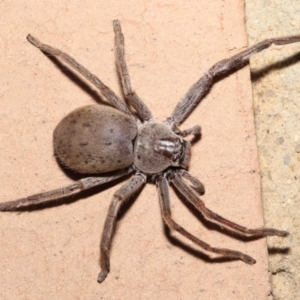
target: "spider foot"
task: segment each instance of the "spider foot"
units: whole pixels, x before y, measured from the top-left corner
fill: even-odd
[[[39,48],[41,44],[39,40],[31,35],[32,34],[28,34],[27,36],[27,40],[33,45],[38,48]]]
[[[102,283],[106,278],[108,274],[108,271],[105,271],[101,270],[101,272],[99,274],[97,279],[98,283]]]
[[[239,259],[248,264],[252,265],[256,263],[256,260],[250,256],[238,251],[228,249],[224,249],[212,248],[213,250],[213,252],[217,253],[222,254],[222,256],[226,257],[230,257],[235,259]]]
[[[256,229],[252,231],[256,233],[254,233],[253,236],[262,236],[260,237],[274,236],[285,237],[289,235],[289,232],[272,228],[259,228],[261,229]]]
[[[243,253],[241,257],[240,255],[240,259],[244,262],[248,264],[252,265],[256,263],[256,260],[250,256],[244,254]]]
[[[34,46],[41,50],[41,51],[49,54],[54,56],[58,56],[62,54],[61,51],[50,46],[42,43],[36,38],[34,37],[30,34],[27,35],[27,40]]]
[[[280,230],[276,230],[276,235],[275,233],[276,236],[285,237],[289,235],[289,232]]]

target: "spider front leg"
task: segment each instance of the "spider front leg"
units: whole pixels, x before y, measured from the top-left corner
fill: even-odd
[[[146,181],[145,175],[141,174],[137,174],[126,182],[127,183],[114,193],[112,202],[111,202],[105,222],[102,234],[101,242],[100,247],[101,253],[101,257],[100,261],[101,271],[98,276],[98,282],[102,283],[105,279],[110,270],[109,250],[114,230],[114,227],[119,210],[124,201],[127,199],[142,187]]]
[[[182,124],[182,123],[192,112],[198,104],[205,96],[209,91],[214,83],[214,81],[218,76],[222,75],[226,75],[241,68],[248,63],[251,56],[256,54],[273,45],[284,45],[300,41],[300,35],[294,35],[296,36],[291,36],[269,39],[259,43],[235,55],[230,58],[222,60],[214,65],[206,72],[204,76],[199,79],[189,90],[185,96],[181,99],[175,108],[169,119],[170,120],[178,125]]]
[[[124,36],[121,30],[121,26],[119,20],[113,20],[113,26],[115,34],[115,49],[117,65],[118,70],[122,83],[123,92],[125,97],[128,101],[130,105],[132,105],[137,112],[140,118],[144,121],[148,121],[153,118],[153,117],[149,109],[132,89],[129,75],[125,59],[124,44]]]
[[[208,244],[197,238],[191,234],[173,220],[171,214],[168,185],[168,182],[166,178],[161,176],[157,179],[156,184],[158,189],[161,211],[163,220],[170,230],[174,230],[176,231],[200,247],[206,251],[218,254],[225,257],[230,257],[235,259],[239,259],[249,264],[254,264],[256,261],[251,257],[238,251],[228,249],[224,248],[218,248],[212,247]]]
[[[173,122],[171,118],[169,118],[164,122],[170,125],[172,130],[173,131],[177,134],[183,137],[185,137],[192,134],[194,136],[193,139],[197,139],[201,137],[201,127],[198,125],[196,125],[191,128],[181,131],[177,125]]]
[[[255,237],[278,236],[284,237],[288,235],[288,232],[275,229],[271,228],[265,228],[249,229],[245,227],[239,225],[226,219],[206,208],[204,203],[194,192],[180,177],[180,175],[176,173],[170,176],[170,180],[173,184],[176,189],[184,196],[186,200],[190,202],[207,220],[217,224],[221,227],[226,227],[226,229],[242,236]]]

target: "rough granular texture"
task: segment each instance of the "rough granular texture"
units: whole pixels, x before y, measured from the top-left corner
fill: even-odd
[[[279,48],[275,48],[251,59],[251,67],[255,115],[262,182],[262,186],[266,226],[271,227],[276,224],[280,224],[281,229],[289,231],[290,235],[287,239],[273,238],[268,240],[268,245],[270,257],[270,270],[272,274],[273,292],[274,299],[283,299],[287,300],[298,299],[299,295],[300,237],[299,227],[300,217],[299,192],[300,160],[300,87],[299,83],[300,77],[300,44],[296,44]],[[246,0],[246,21],[250,45],[266,38],[294,34],[299,34],[300,5],[298,1],[288,1],[276,0],[272,1]]]

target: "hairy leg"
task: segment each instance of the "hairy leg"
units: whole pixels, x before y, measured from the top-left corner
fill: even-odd
[[[116,221],[117,215],[122,204],[127,199],[137,191],[143,186],[146,180],[145,176],[141,174],[137,174],[129,180],[118,190],[114,193],[112,201],[110,205],[104,226],[102,234],[101,242],[100,246],[101,254],[100,267],[101,265],[101,271],[98,276],[98,282],[100,283],[104,281],[108,274],[110,270],[110,264],[109,251],[112,238],[114,230],[114,226]]]
[[[195,193],[180,177],[180,175],[175,173],[170,180],[174,186],[195,208],[201,212],[206,219],[218,225],[223,228],[224,226],[228,230],[232,232],[236,233],[242,236],[252,236],[257,237],[276,236],[280,236],[284,237],[288,235],[288,232],[275,229],[271,228],[263,228],[249,229],[245,227],[239,225],[226,219],[206,208],[204,203]]]
[[[254,55],[273,45],[284,45],[300,41],[300,35],[294,35],[296,36],[291,36],[269,39],[259,43],[235,55],[230,58],[226,59],[220,61],[214,65],[191,87],[187,93],[179,102],[168,120],[171,124],[173,122],[179,126],[192,112],[198,104],[205,96],[211,88],[214,83],[214,79],[218,76],[222,75],[226,75],[232,72],[241,68],[246,64],[249,63],[249,58]]]
[[[203,195],[205,192],[205,188],[202,182],[201,182],[195,177],[194,177],[188,173],[188,172],[182,169],[177,172],[177,173],[184,178],[189,181],[192,185],[193,189],[197,191],[198,194]]]
[[[149,109],[132,89],[129,75],[127,65],[125,60],[124,43],[124,35],[122,34],[121,27],[119,20],[113,20],[113,24],[115,35],[115,49],[117,65],[118,70],[122,83],[123,92],[125,97],[128,101],[131,106],[135,109],[140,117],[144,121],[148,121],[153,118],[153,117]]]
[[[161,176],[156,182],[158,189],[159,196],[162,216],[164,221],[169,228],[178,232],[185,237],[206,251],[214,253],[221,255],[225,257],[230,257],[235,259],[239,259],[249,264],[254,264],[256,261],[251,257],[238,251],[228,249],[224,248],[218,248],[212,247],[208,244],[197,238],[191,234],[173,220],[171,214],[169,197],[168,184],[167,179]]]
[[[22,208],[39,204],[45,203],[67,197],[79,193],[83,191],[106,183],[112,181],[116,179],[124,176],[132,172],[131,168],[124,170],[118,172],[114,175],[109,176],[89,177],[82,179],[69,185],[65,187],[37,194],[23,198],[13,201],[6,202],[0,203],[0,211],[13,211]]]
[[[132,115],[132,114],[126,106],[124,102],[107,86],[95,75],[91,73],[83,66],[70,56],[60,50],[50,46],[46,44],[41,43],[38,39],[29,34],[26,39],[33,45],[39,49],[43,52],[49,55],[59,58],[77,71],[85,78],[99,89],[101,93],[101,95],[105,97],[114,107],[123,112],[127,114]]]

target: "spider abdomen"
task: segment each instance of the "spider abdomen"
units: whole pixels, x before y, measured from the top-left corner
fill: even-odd
[[[65,166],[79,173],[85,174],[94,173],[102,173],[126,168],[133,163],[133,141],[137,134],[137,128],[135,119],[113,108],[102,105],[89,105],[77,109],[66,116],[57,126],[54,132],[53,139],[54,150],[60,162]]]

